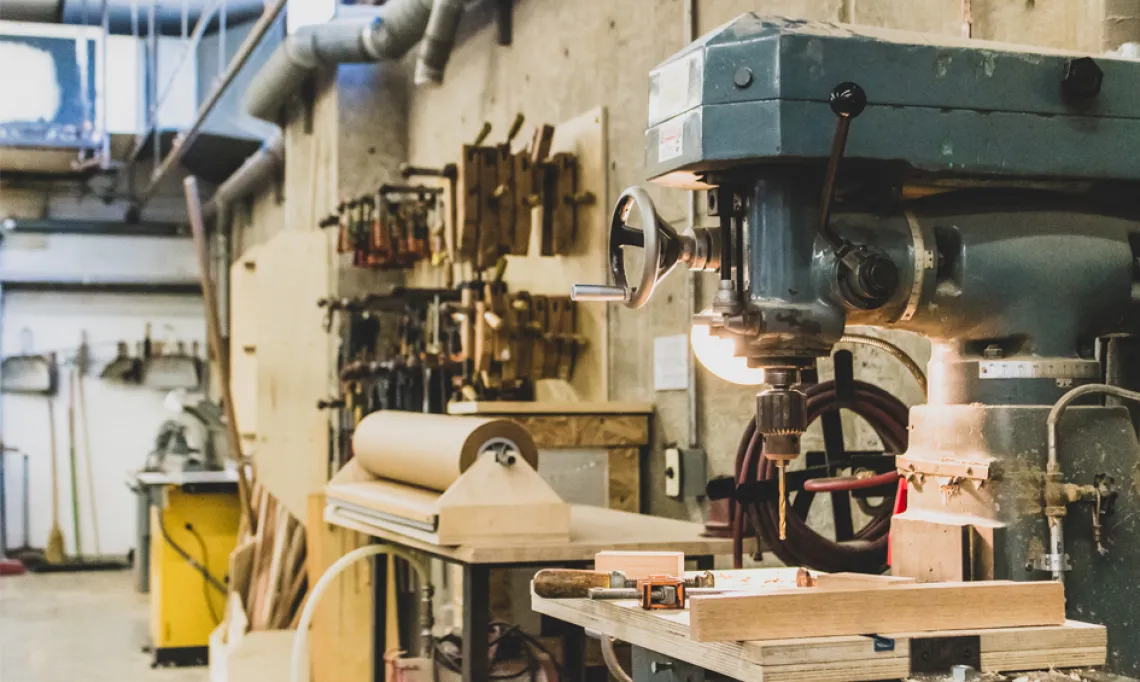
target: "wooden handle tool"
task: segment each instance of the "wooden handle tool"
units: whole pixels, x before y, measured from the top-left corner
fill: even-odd
[[[535,576],[533,582],[534,593],[539,597],[555,599],[574,598],[586,598],[591,588],[611,588],[611,573],[586,570],[558,569],[545,569],[538,572]]]

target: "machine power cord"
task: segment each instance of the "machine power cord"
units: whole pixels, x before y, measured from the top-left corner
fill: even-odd
[[[735,567],[742,567],[745,517],[764,544],[787,565],[807,567],[826,572],[848,571],[880,574],[886,568],[887,541],[892,511],[888,508],[876,516],[849,541],[836,542],[818,533],[796,514],[789,514],[787,520],[787,540],[779,540],[778,499],[760,503],[731,503],[734,537],[733,550]],[[850,409],[869,423],[881,440],[886,451],[898,454],[905,451],[908,438],[908,407],[878,386],[854,380],[854,394],[850,403],[838,405],[835,382],[827,382],[806,388],[808,424],[826,413],[842,408]],[[756,429],[756,420],[752,418],[739,444],[736,461],[737,486],[773,479],[777,474],[776,463],[763,457],[763,439]]]
[[[914,378],[919,385],[924,397],[927,393],[927,378],[925,373],[919,365],[904,351],[900,347],[881,338],[860,334],[847,333],[840,338],[839,343],[847,343],[864,345],[884,352],[897,359]]]
[[[185,528],[192,536],[196,541],[199,546],[202,563],[205,567],[210,565],[207,545],[201,535],[190,523],[186,523]],[[203,595],[208,609],[215,626],[221,623],[221,619],[217,609],[213,603],[210,590],[211,586],[208,581],[203,580]]]
[[[206,566],[195,559],[171,538],[167,531],[161,505],[154,505],[157,512],[157,519],[160,532],[165,542],[182,558],[193,568],[200,573],[206,582],[224,595],[228,592],[226,585],[211,574]],[[208,558],[203,556],[203,562]]]
[[[536,682],[539,671],[544,671],[546,678],[552,682],[557,682],[558,662],[548,649],[533,636],[521,630],[519,626],[500,622],[490,623],[491,632],[489,647],[494,653],[494,659],[489,662],[489,667],[493,668],[504,649],[521,649],[527,660],[526,666],[521,670],[508,671],[488,674],[488,679],[498,681],[516,679],[525,673],[529,675],[531,682]],[[462,650],[462,640],[452,635],[435,641],[434,659],[438,666],[458,675],[462,675],[462,658],[456,654]],[[439,681],[438,670],[433,664],[433,680]],[[544,661],[537,655],[536,650],[546,657]]]

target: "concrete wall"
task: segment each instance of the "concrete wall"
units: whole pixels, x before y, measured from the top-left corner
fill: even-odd
[[[641,0],[636,2],[521,0],[515,5],[513,46],[499,47],[489,9],[464,18],[464,35],[449,64],[444,86],[437,90],[415,89],[410,103],[409,153],[412,164],[441,164],[453,159],[461,143],[471,138],[486,119],[500,135],[516,112],[523,112],[531,123],[564,121],[600,103],[609,111],[610,201],[626,186],[643,182],[643,132],[647,115],[647,71],[683,46],[684,3],[678,0]],[[687,403],[684,391],[653,392],[653,338],[688,332],[688,304],[684,272],[676,272],[660,287],[648,307],[635,312],[614,305],[610,313],[610,388],[612,400],[653,401],[657,406],[655,444],[648,460],[648,509],[656,514],[699,518],[700,509],[693,503],[679,503],[664,496],[662,447],[687,440]],[[962,0],[714,0],[697,1],[698,35],[709,31],[747,11],[824,20],[838,20],[961,36],[963,21]],[[972,0],[975,37],[1095,51],[1099,51],[1102,8],[1098,2]],[[702,369],[698,372],[700,443],[708,452],[710,475],[731,474],[738,438],[754,409],[754,389],[727,384]],[[894,361],[878,353],[856,349],[856,377],[880,384],[910,404],[921,399],[920,392]],[[681,224],[686,206],[683,192],[649,189],[666,219]],[[848,447],[873,447],[877,441],[865,425],[850,423]],[[909,335],[895,335],[895,339],[924,364],[929,352],[926,341]],[[703,287],[702,308],[709,302],[715,283],[710,278]],[[809,438],[806,447],[820,446]]]
[[[680,0],[577,0],[517,0],[514,12],[514,43],[508,47],[498,46],[491,2],[467,13],[442,89],[409,89],[406,154],[415,165],[440,165],[454,160],[461,144],[471,139],[485,120],[493,124],[492,140],[499,139],[517,112],[525,113],[529,124],[564,121],[601,104],[608,108],[609,182],[607,204],[627,185],[643,182],[643,132],[647,115],[647,71],[683,46],[684,3]],[[616,306],[610,311],[610,396],[612,400],[656,402],[658,409],[654,445],[648,459],[647,509],[657,514],[697,518],[702,510],[694,503],[677,503],[663,496],[662,446],[687,440],[687,409],[684,391],[653,392],[653,338],[687,332],[689,324],[685,274],[676,272],[660,289],[647,309],[632,312]],[[746,11],[814,19],[847,21],[948,35],[962,35],[964,20],[963,0],[698,0],[698,33],[705,33]],[[1092,51],[1100,51],[1103,0],[973,0],[968,3],[974,37]],[[383,178],[389,163],[400,157],[400,145],[379,107],[392,103],[358,74],[352,78],[339,77],[335,86],[342,105],[338,147],[332,161],[339,169],[338,186],[343,193]],[[738,436],[753,410],[753,389],[731,386],[702,370],[698,371],[700,443],[710,454],[710,474],[730,474]],[[874,352],[855,351],[857,377],[880,384],[909,403],[922,399],[913,382],[892,360]],[[262,241],[283,224],[280,206],[261,196],[240,241],[247,245]],[[666,219],[680,224],[686,211],[683,193],[650,189]],[[895,338],[922,363],[928,358],[927,343],[916,337]],[[854,424],[848,447],[871,447],[876,441],[863,426]],[[293,132],[301,124],[296,117],[290,125],[290,155],[296,146],[310,144]],[[353,67],[345,68],[379,71],[392,67]],[[713,288],[706,282],[702,308]],[[286,187],[286,194],[305,187]]]

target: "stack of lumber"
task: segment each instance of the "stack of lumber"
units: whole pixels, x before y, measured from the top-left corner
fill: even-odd
[[[304,524],[289,513],[263,486],[254,485],[252,503],[255,513],[255,524],[253,528],[243,523],[237,546],[231,556],[230,571],[232,596],[239,598],[251,631],[295,628],[308,587],[306,567],[306,533]]]
[[[535,611],[737,679],[770,682],[852,682],[903,678],[926,672],[932,652],[952,645],[953,654],[986,673],[1105,665],[1108,641],[1104,627],[1065,619],[1064,588],[1060,583],[988,581],[961,583],[919,583],[907,578],[824,573],[807,579],[795,568],[713,572],[717,586],[741,591],[729,594],[693,596],[686,610],[642,610],[635,600],[600,601],[581,598],[542,598],[532,592],[532,606]]]

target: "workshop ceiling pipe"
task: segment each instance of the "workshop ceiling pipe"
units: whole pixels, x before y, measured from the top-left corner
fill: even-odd
[[[464,9],[464,0],[434,0],[417,59],[414,74],[414,82],[416,86],[431,85],[442,84],[444,71],[455,43],[459,25]]]
[[[311,74],[319,68],[345,63],[364,63],[401,59],[423,37],[436,4],[435,0],[390,0],[380,8],[379,16],[361,19],[342,19],[323,24],[303,27],[283,41],[248,86],[244,103],[246,112],[257,118],[275,123],[281,109]],[[430,59],[428,69],[435,65],[441,72],[451,45],[454,41],[454,31],[447,33],[452,22],[458,23],[458,13],[445,7],[437,20],[439,34],[425,48]]]
[[[206,219],[210,218],[224,206],[232,205],[261,189],[278,170],[283,167],[285,158],[284,136],[278,131],[268,140],[235,171],[226,181],[219,185],[206,209]]]

